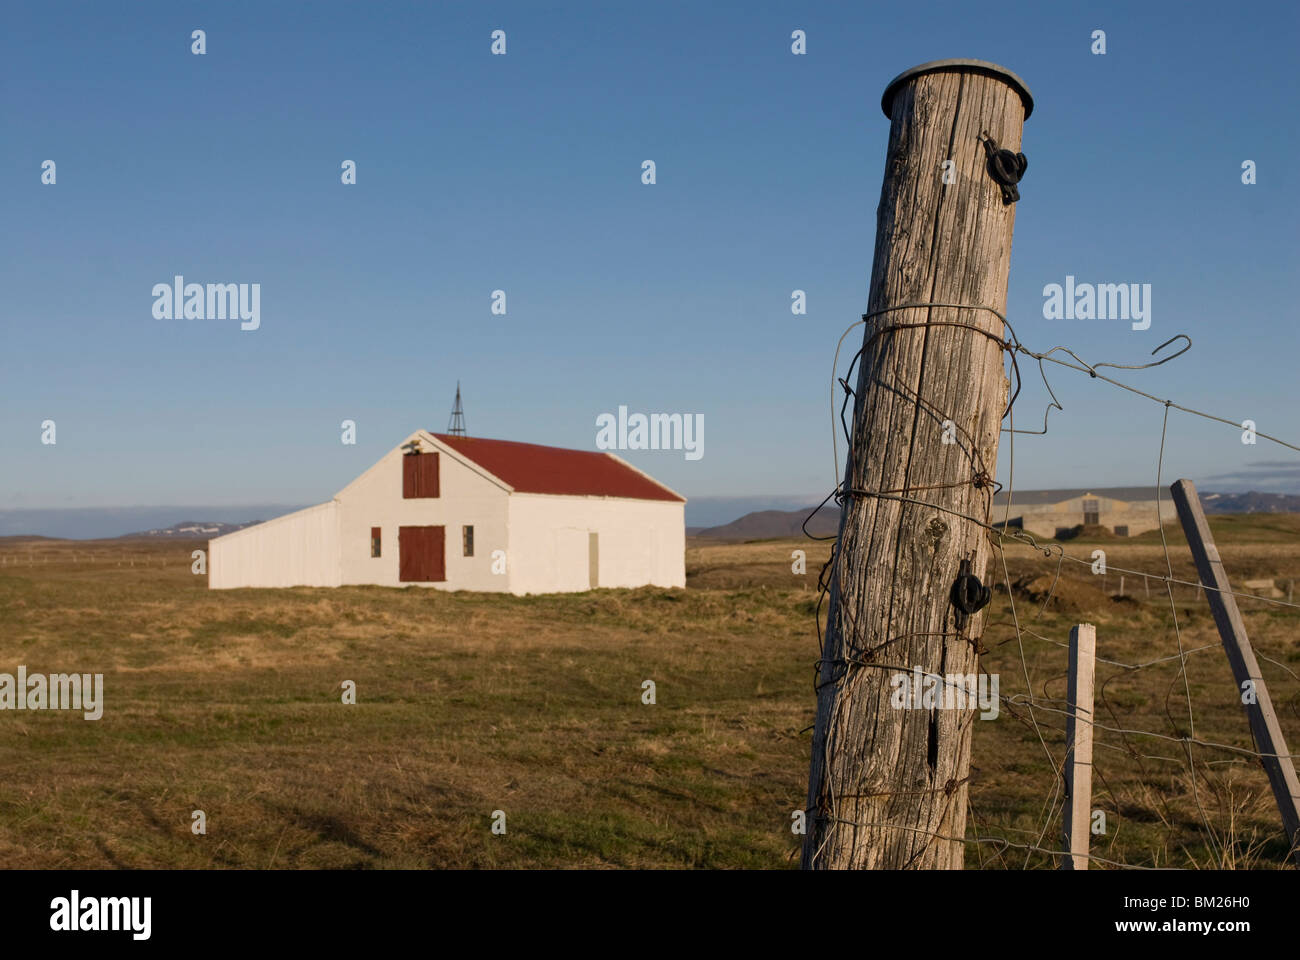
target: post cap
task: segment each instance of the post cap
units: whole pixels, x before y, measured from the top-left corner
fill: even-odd
[[[974,59],[946,59],[924,63],[902,72],[888,84],[882,96],[882,109],[886,117],[892,117],[892,99],[897,89],[908,80],[926,73],[947,71],[956,72],[977,72],[996,77],[1009,84],[1019,93],[1025,108],[1025,119],[1029,117],[1033,108],[1033,98],[1025,82],[1013,72],[999,65],[986,61]]]

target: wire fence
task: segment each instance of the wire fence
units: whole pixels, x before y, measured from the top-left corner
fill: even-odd
[[[1259,863],[1267,840],[1284,852],[1277,865],[1289,861],[1288,839],[1273,807],[1270,811],[1276,831],[1269,837],[1241,842],[1241,807],[1230,783],[1218,817],[1211,817],[1206,798],[1223,793],[1224,784],[1214,768],[1226,765],[1259,765],[1269,755],[1259,751],[1252,735],[1250,748],[1197,735],[1197,709],[1187,665],[1192,657],[1223,648],[1218,641],[1189,647],[1185,642],[1175,590],[1199,600],[1216,587],[1176,576],[1164,523],[1175,516],[1164,487],[1165,455],[1171,409],[1242,430],[1245,424],[1150,394],[1098,371],[1102,368],[1140,370],[1162,365],[1189,351],[1193,341],[1181,333],[1155,348],[1152,356],[1179,341],[1185,341],[1177,352],[1144,364],[1089,363],[1062,345],[1038,354],[1023,345],[1003,313],[986,306],[915,302],[866,314],[840,337],[833,360],[831,415],[836,476],[854,477],[856,427],[844,419],[851,400],[856,418],[862,405],[849,383],[856,365],[875,341],[891,331],[936,326],[965,327],[985,337],[994,337],[986,328],[949,321],[888,325],[877,319],[896,310],[937,308],[982,311],[998,316],[1006,331],[998,340],[1015,382],[1000,428],[1008,437],[1008,476],[1005,485],[993,481],[971,437],[968,475],[928,487],[877,491],[854,489],[841,479],[808,519],[833,499],[842,509],[849,498],[876,497],[950,513],[983,529],[996,554],[1009,620],[985,623],[982,637],[963,636],[981,654],[989,652],[982,640],[998,628],[1011,632],[994,647],[1013,645],[1023,691],[998,696],[1001,708],[1030,732],[1042,755],[1044,792],[1032,831],[1001,826],[1000,833],[1022,832],[1022,838],[994,835],[987,818],[979,816],[963,782],[951,781],[924,792],[942,792],[951,800],[965,792],[969,822],[965,836],[955,837],[939,829],[841,817],[830,761],[831,736],[825,738],[823,797],[805,812],[824,826],[814,859],[825,851],[835,831],[842,827],[905,831],[926,836],[926,845],[935,840],[962,843],[975,851],[980,867],[1025,867],[1056,865],[1071,855],[1048,841],[1062,814],[1065,796],[1065,746],[1051,746],[1045,731],[1064,732],[1071,705],[1062,697],[1048,696],[1047,683],[1066,677],[1064,657],[1058,673],[1043,681],[1041,695],[1034,692],[1026,641],[1068,649],[1069,642],[1031,627],[1049,607],[1068,563],[1095,569],[1095,558],[1072,555],[1060,541],[1048,542],[1013,526],[1016,435],[1047,433],[1050,412],[1064,410],[1050,384],[1045,364],[1055,364],[1164,406],[1156,468],[1155,497],[1162,569],[1135,569],[1106,564],[1106,573],[1142,580],[1144,600],[1155,585],[1158,603],[1168,624],[1163,629],[1172,650],[1138,662],[1098,656],[1097,663],[1113,670],[1107,677],[1098,676],[1093,724],[1096,749],[1136,765],[1140,777],[1150,784],[1155,778],[1152,763],[1185,779],[1206,853],[1200,858],[1185,849],[1177,866],[1230,867]],[[844,560],[837,537],[821,537],[835,542],[818,578],[818,598],[814,613],[819,649],[814,689],[829,683],[841,685],[823,729],[834,730],[856,670],[869,669],[911,671],[912,665],[883,663],[877,655],[890,644],[910,637],[891,637],[864,649],[855,646],[852,612],[833,602],[822,636],[822,606],[839,582]],[[1174,667],[1164,703],[1165,729],[1148,729],[1123,721],[1124,705],[1106,689],[1114,680]],[[1033,617],[1023,622],[1007,556],[1013,546],[1049,569],[1052,582]],[[1014,410],[1022,385],[1017,357],[1034,358],[1050,401],[1043,413],[1043,430],[1016,429]],[[988,493],[983,517],[972,516],[914,495],[968,484]],[[1285,599],[1257,591],[1225,590],[1264,609],[1295,611],[1294,580],[1285,580]],[[1177,817],[1166,798],[1153,788],[1146,799],[1147,814],[1175,836]],[[876,328],[868,333],[843,378],[838,376],[840,348],[850,332],[876,321]],[[1094,755],[1092,767],[1113,812],[1134,803],[1122,803],[1106,777],[1108,761]],[[912,393],[895,382],[887,386],[943,420],[957,424],[958,418],[936,410],[917,393]],[[1089,860],[1112,869],[1154,869],[1159,864],[1127,862],[1110,856],[1090,855]],[[1260,654],[1258,658],[1300,683],[1300,675],[1277,659]],[[841,475],[837,436],[842,428],[848,447],[847,466]],[[1228,703],[1225,690],[1222,705],[1233,706],[1239,730],[1250,731],[1239,704]],[[1255,436],[1297,452],[1300,446],[1256,430]],[[993,492],[1007,491],[1000,521],[994,517]],[[1300,691],[1287,700],[1291,715],[1300,721]],[[958,736],[966,737],[976,712],[973,708],[965,717]],[[837,382],[845,394],[837,413],[834,392]],[[837,648],[828,653],[827,640],[835,630]],[[948,821],[947,809],[941,809],[935,823]],[[1111,853],[1119,832],[1108,839]],[[1266,788],[1254,797],[1272,798]],[[1098,649],[1107,638],[1099,631]],[[1009,855],[1024,852],[1023,860]]]

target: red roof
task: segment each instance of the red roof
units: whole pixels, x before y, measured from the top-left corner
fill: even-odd
[[[432,434],[439,440],[522,493],[612,497],[648,500],[684,502],[683,498],[607,453],[566,449],[527,443],[439,434]]]

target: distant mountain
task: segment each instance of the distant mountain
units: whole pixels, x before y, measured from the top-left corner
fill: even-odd
[[[814,508],[810,507],[802,510],[790,511],[765,510],[749,513],[727,524],[713,527],[688,529],[688,534],[704,538],[735,541],[799,537],[803,536],[802,524]],[[840,512],[839,507],[833,504],[820,510],[807,524],[808,532],[815,537],[835,536],[838,531]]]
[[[793,511],[764,510],[749,513],[725,525],[687,528],[688,535],[704,538],[731,541],[796,538],[804,536],[801,525],[812,511],[811,507]],[[1249,492],[1245,493],[1201,493],[1200,498],[1206,514],[1265,513],[1300,513],[1300,495]],[[808,531],[815,537],[835,536],[838,531],[840,508],[833,503],[823,508],[808,523]]]
[[[0,537],[36,535],[60,539],[95,540],[114,539],[126,536],[149,536],[151,530],[159,531],[187,526],[212,526],[226,523],[231,529],[249,525],[248,517],[259,517],[270,520],[295,511],[310,504],[250,503],[239,505],[185,504],[145,507],[0,508]],[[175,523],[177,517],[209,517],[204,523]]]
[[[1208,513],[1300,513],[1300,495],[1250,492],[1248,493],[1219,493],[1201,494],[1200,498],[1204,509]]]
[[[797,511],[808,501],[817,502],[825,493],[812,496],[806,492],[801,494],[734,496],[689,496],[685,508],[685,517],[688,527],[702,529],[725,524],[748,513],[762,511]]]
[[[147,530],[124,535],[115,539],[134,539],[138,538],[159,539],[203,539],[220,536],[264,522],[258,520],[239,523],[185,521],[166,528]]]

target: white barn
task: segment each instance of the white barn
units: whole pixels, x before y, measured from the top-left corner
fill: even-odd
[[[328,502],[210,540],[208,562],[210,588],[417,584],[440,589],[508,592],[516,594],[586,591],[597,587],[685,586],[685,499],[613,454],[417,431]]]

